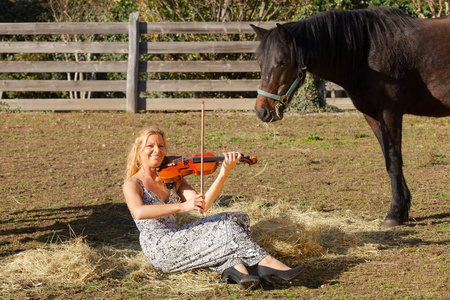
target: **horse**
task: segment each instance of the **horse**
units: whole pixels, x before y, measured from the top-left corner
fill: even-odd
[[[284,111],[296,90],[302,85],[307,72],[337,84],[345,89],[357,110],[361,112],[374,133],[381,147],[385,160],[385,165],[391,184],[391,200],[390,209],[383,222],[382,227],[389,228],[401,225],[408,221],[411,202],[411,194],[403,174],[403,161],[401,148],[403,115],[408,114],[433,117],[444,117],[450,115],[450,16],[431,19],[417,19],[396,8],[388,7],[378,7],[349,11],[332,11],[322,12],[300,21],[281,24],[277,23],[275,28],[265,29],[251,25],[260,42],[256,50],[255,55],[261,69],[261,79],[255,106],[256,113],[261,121],[270,122],[282,120]]]

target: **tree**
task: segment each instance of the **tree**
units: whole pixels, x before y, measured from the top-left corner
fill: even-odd
[[[92,1],[84,0],[79,1],[61,0],[49,0],[48,4],[51,10],[53,18],[57,22],[103,22],[107,21],[107,15],[104,11],[110,11],[115,1],[113,0],[100,0],[94,3]],[[64,42],[79,42],[81,41],[92,42],[96,36],[92,34],[84,37],[77,34],[62,34],[61,37]],[[86,74],[79,72],[67,72],[67,81],[80,81],[94,79],[96,78],[96,73]],[[91,61],[93,57],[93,53],[82,54],[76,53],[71,55],[67,53],[63,53],[65,61],[75,60],[76,61]],[[83,92],[69,91],[69,99],[79,99],[91,98],[91,92]]]
[[[218,22],[241,21],[290,21],[296,12],[298,1],[290,0],[202,0],[138,0],[137,4],[141,21],[150,22]],[[256,36],[243,34],[157,34],[141,36],[141,41],[157,42],[170,41],[212,41],[253,40]],[[142,55],[140,60],[169,60],[173,61],[184,60],[253,60],[253,54],[194,53],[187,55],[180,54],[150,55]],[[258,73],[155,73],[146,75],[148,80],[155,79],[223,79],[260,78]],[[147,96],[152,97],[229,97],[254,97],[255,93],[221,93],[211,93],[201,92],[187,93],[179,92],[177,93],[154,93]]]
[[[448,0],[412,0],[418,16],[422,18],[427,18],[425,17],[430,16],[433,18],[441,17],[442,16],[449,15],[450,11],[450,1]]]
[[[0,22],[94,22],[127,21],[129,13],[137,10],[134,0],[100,0],[96,1],[88,0],[71,1],[67,0],[36,0],[34,1],[6,1],[0,2]],[[47,54],[9,53],[0,55],[1,60],[20,61],[28,61],[93,60],[123,60],[125,55],[117,54],[104,54],[100,55],[84,54]],[[15,41],[103,41],[127,40],[127,36],[115,35],[30,35],[0,36],[0,40]],[[120,73],[96,74],[69,73],[65,74],[59,73],[0,73],[0,79],[55,79],[80,80],[102,76],[110,79],[114,77],[123,79],[126,75]],[[44,98],[63,97],[78,98],[89,97],[89,94],[72,92],[6,92],[2,95],[11,98]]]
[[[162,21],[202,22],[252,21],[289,20],[294,16],[294,14],[299,1],[289,0],[264,0],[260,1],[254,0],[206,0],[202,1],[196,0],[137,0],[137,5],[142,19],[147,22]]]

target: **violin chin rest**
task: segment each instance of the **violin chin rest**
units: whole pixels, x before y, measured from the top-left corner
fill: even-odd
[[[164,183],[166,187],[166,188],[171,189],[173,189],[175,186],[175,182],[172,182],[168,183]]]

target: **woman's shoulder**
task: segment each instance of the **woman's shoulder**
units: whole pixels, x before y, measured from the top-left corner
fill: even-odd
[[[126,179],[123,184],[123,190],[131,189],[132,190],[142,190],[144,186],[143,185],[140,179],[139,179],[135,177],[131,177],[127,179]]]
[[[130,177],[124,181],[124,185],[127,184],[137,184],[141,183],[141,180],[135,176],[131,177]]]

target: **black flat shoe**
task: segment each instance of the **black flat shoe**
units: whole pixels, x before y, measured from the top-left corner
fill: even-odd
[[[243,289],[253,289],[259,286],[260,284],[260,279],[258,276],[245,274],[238,271],[233,267],[231,267],[227,269],[222,273],[222,277],[228,281],[232,281],[239,284]]]
[[[269,283],[272,283],[271,278],[273,276],[275,276],[283,280],[289,281],[294,279],[298,277],[300,273],[304,270],[305,266],[304,265],[300,265],[289,270],[280,270],[258,265],[257,270],[259,275],[261,279]]]

